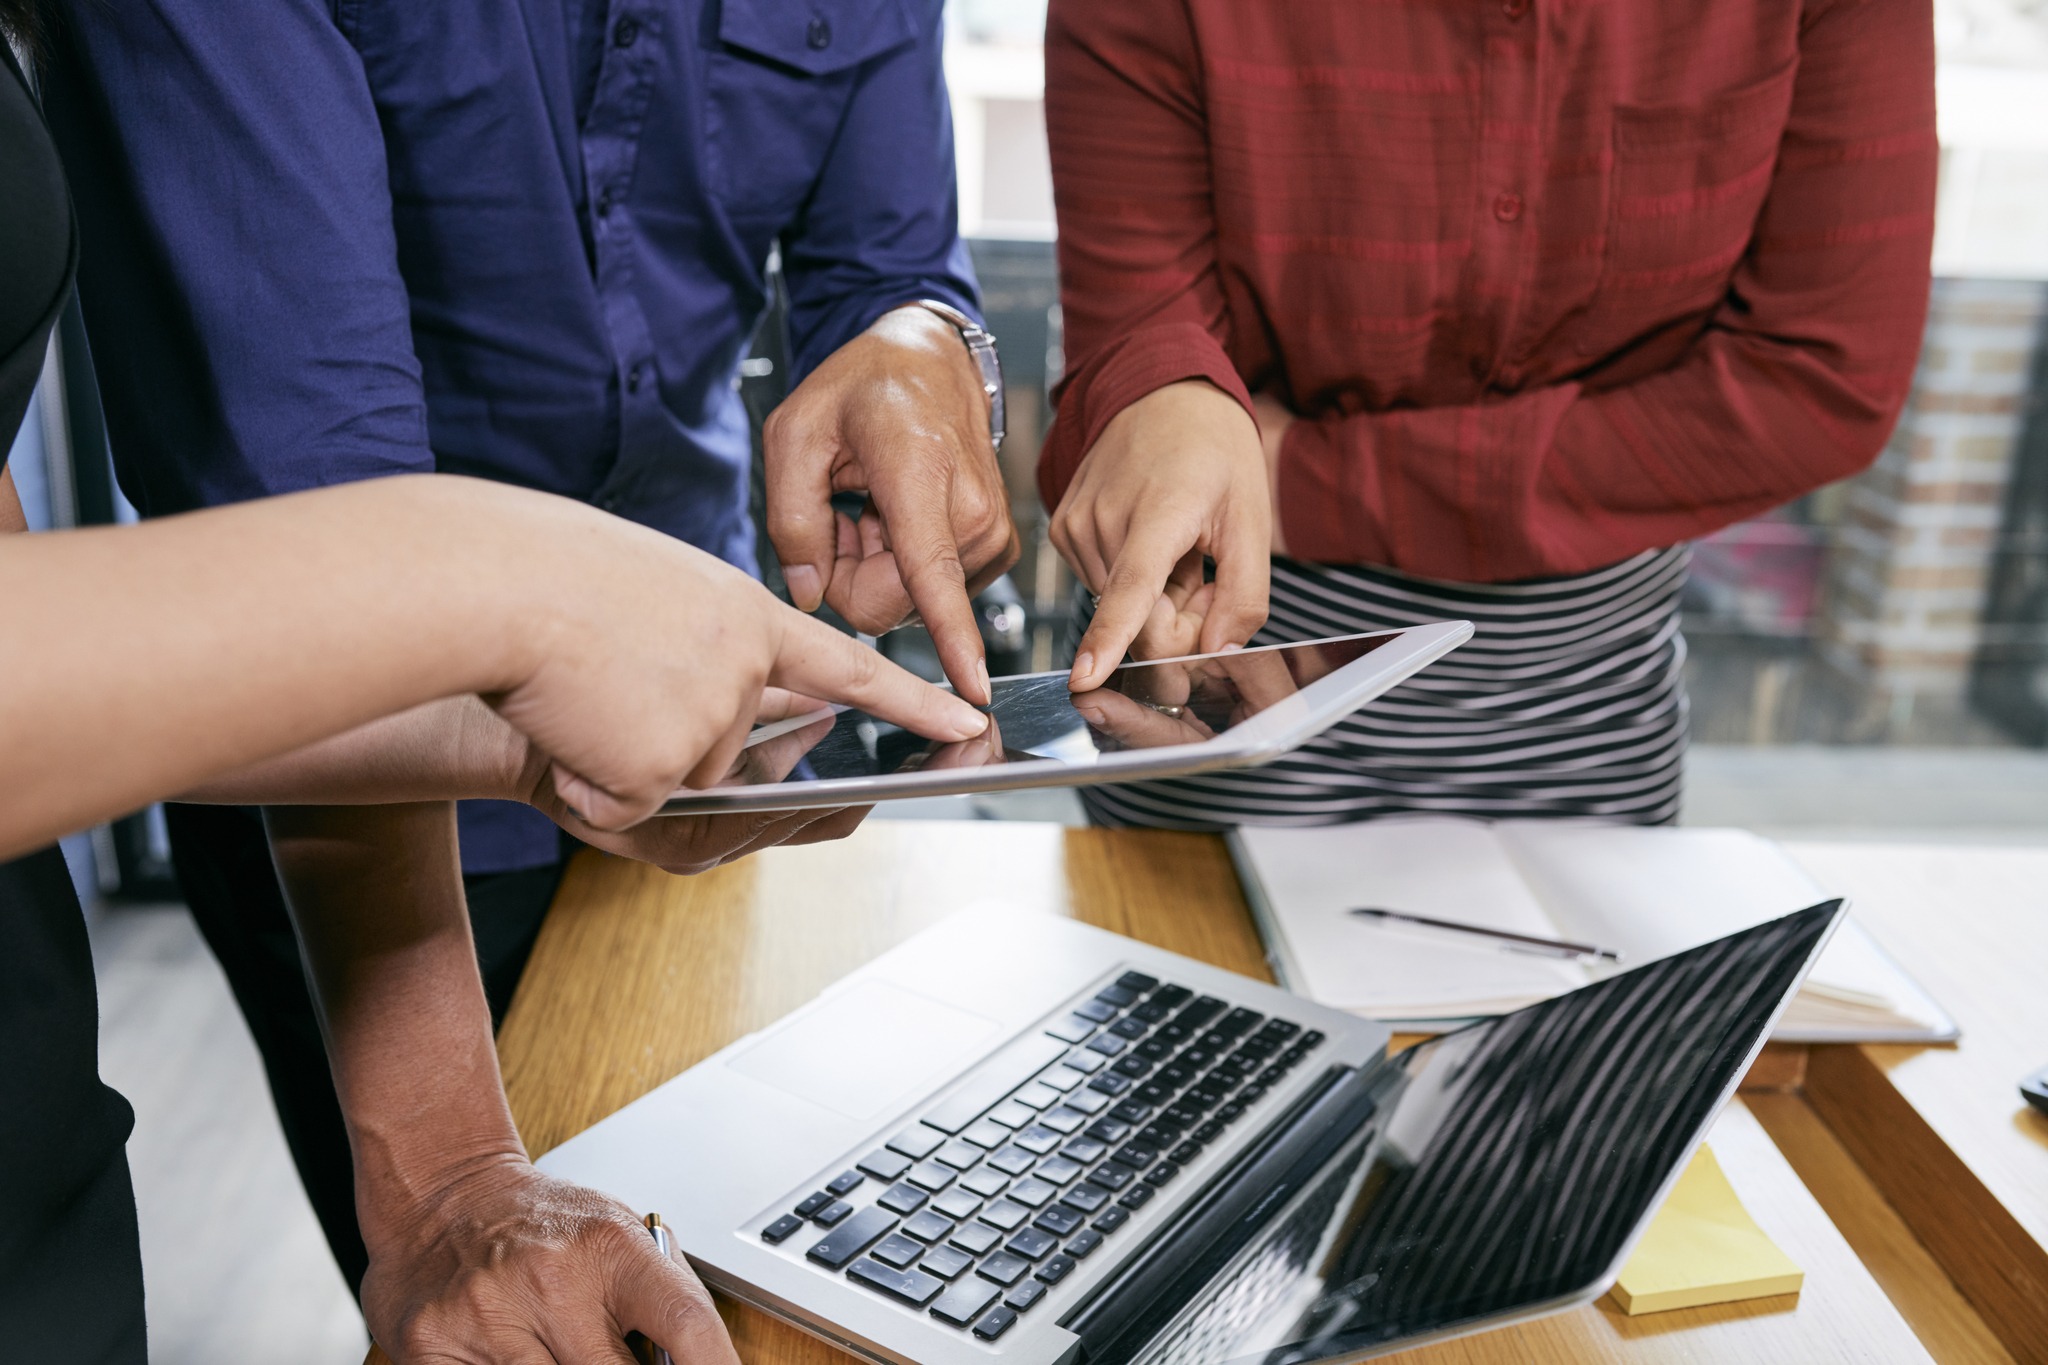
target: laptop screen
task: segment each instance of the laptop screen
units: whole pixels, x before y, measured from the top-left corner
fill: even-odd
[[[1100,689],[1070,694],[1065,671],[993,679],[990,730],[972,740],[939,745],[853,709],[795,717],[756,728],[725,786],[875,776],[920,769],[958,768],[1047,759],[1078,766],[1092,765],[1103,753],[1205,742],[1312,683],[1400,637],[1397,633],[1379,633],[1297,644],[1259,647],[1222,655],[1126,664],[1113,671]]]
[[[1197,1286],[1183,1282],[1150,1305],[1125,1304],[1119,1328],[1089,1344],[1089,1365],[1128,1361],[1151,1365],[1293,1365],[1352,1358],[1414,1338],[1561,1304],[1603,1285],[1825,937],[1841,906],[1833,901],[1423,1044],[1374,1072],[1371,1113],[1271,1216],[1210,1255],[1229,1258]]]

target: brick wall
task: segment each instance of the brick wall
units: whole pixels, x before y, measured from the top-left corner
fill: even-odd
[[[2048,284],[1949,278],[1934,281],[1926,338],[1913,389],[1897,430],[1874,467],[1847,483],[1815,634],[1825,657],[1852,677],[1894,694],[1960,699],[1977,647],[2005,492],[2048,303]]]

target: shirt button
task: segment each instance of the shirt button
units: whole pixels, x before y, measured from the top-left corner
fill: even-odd
[[[1518,20],[1526,14],[1530,5],[1530,0],[1503,0],[1502,11],[1509,20],[1513,21]]]
[[[1494,214],[1500,221],[1511,223],[1516,221],[1521,217],[1523,209],[1523,201],[1520,196],[1510,193],[1503,193],[1496,198],[1493,205]]]
[[[598,217],[603,218],[608,216],[614,204],[614,197],[611,188],[606,188],[601,192],[596,205],[596,212]]]
[[[641,367],[635,366],[628,371],[626,378],[626,389],[628,393],[637,393],[641,383]]]
[[[810,48],[821,51],[829,47],[832,40],[832,33],[830,23],[823,17],[813,17],[808,24],[806,32],[806,40]]]
[[[640,31],[640,24],[632,18],[623,18],[615,26],[612,33],[612,40],[615,46],[622,49],[631,47],[636,41]]]

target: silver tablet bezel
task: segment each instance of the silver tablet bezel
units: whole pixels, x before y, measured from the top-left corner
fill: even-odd
[[[1249,653],[1383,636],[1399,637],[1308,685],[1302,691],[1206,742],[1110,753],[1083,767],[1051,758],[963,769],[923,770],[883,775],[677,791],[660,814],[675,815],[845,807],[887,800],[1154,779],[1257,765],[1287,752],[1467,641],[1474,631],[1470,621],[1449,621],[1412,627],[1255,647]],[[1225,657],[1210,653],[1149,662],[1168,663]],[[780,723],[777,728],[796,730],[811,719],[804,716]],[[1060,677],[1063,673],[1016,675],[1029,678]]]

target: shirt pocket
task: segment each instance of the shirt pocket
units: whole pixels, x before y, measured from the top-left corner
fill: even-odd
[[[738,226],[777,232],[800,210],[837,134],[858,67],[917,38],[916,22],[906,0],[723,0],[718,17],[717,43],[707,58],[707,150],[714,193]]]
[[[1613,113],[1606,217],[1600,279],[1575,344],[1581,355],[1607,356],[1649,336],[1690,323],[1698,327],[1723,300],[1737,265],[1747,253],[1773,175],[1793,89],[1796,63],[1750,85],[1682,105],[1619,105]]]

